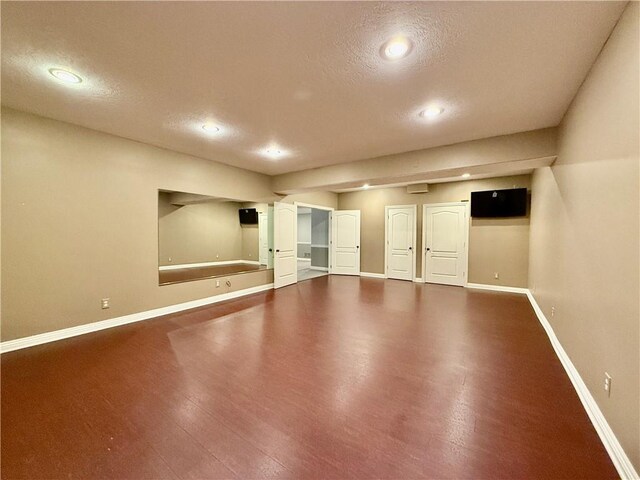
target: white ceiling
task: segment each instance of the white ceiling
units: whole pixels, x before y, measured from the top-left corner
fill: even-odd
[[[121,2],[2,2],[2,103],[15,108],[271,175],[280,173],[557,125],[624,8],[625,2],[513,2],[442,3],[307,2],[293,3]],[[380,57],[380,45],[396,34],[406,34],[415,44],[410,56],[392,63]],[[66,86],[55,81],[46,70],[51,67],[68,67],[85,79],[79,86]],[[431,102],[438,102],[447,109],[435,122],[422,119],[416,114]],[[275,142],[289,154],[277,160],[262,157],[258,151]],[[207,137],[200,127],[207,120],[217,121],[224,129],[217,137]]]

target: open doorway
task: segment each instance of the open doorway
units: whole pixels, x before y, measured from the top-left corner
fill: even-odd
[[[298,281],[301,281],[329,274],[329,264],[330,210],[299,204],[298,203],[297,216],[297,271]]]

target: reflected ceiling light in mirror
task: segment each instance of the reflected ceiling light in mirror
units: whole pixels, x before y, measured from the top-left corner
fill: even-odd
[[[470,178],[471,174],[469,173],[464,173],[460,176],[462,176],[462,178],[466,179]]]
[[[381,48],[381,53],[383,57],[388,60],[398,60],[408,55],[412,49],[412,45],[411,41],[407,38],[403,36],[397,36],[387,41]]]
[[[48,70],[49,74],[59,81],[63,83],[71,85],[78,84],[82,83],[83,79],[78,75],[68,70],[60,68],[49,68]]]
[[[368,184],[364,184],[362,187],[362,189],[366,190],[367,189],[371,186]]]

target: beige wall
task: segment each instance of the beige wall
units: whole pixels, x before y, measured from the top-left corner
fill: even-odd
[[[97,321],[201,298],[226,292],[227,286],[216,288],[213,279],[158,287],[158,232],[157,189],[192,192],[219,197],[264,201],[272,199],[269,177],[68,124],[8,109],[2,109],[2,341]],[[229,277],[235,290],[272,282],[272,271],[265,271]],[[105,297],[111,298],[111,309],[100,309],[100,300]]]
[[[517,176],[465,181],[430,185],[428,194],[408,194],[405,187],[363,190],[339,194],[339,209],[344,210],[354,209],[361,210],[361,271],[375,273],[384,273],[384,218],[385,206],[418,204],[417,251],[422,253],[422,205],[430,203],[457,202],[470,199],[470,192],[475,191],[530,186],[530,175]],[[472,219],[470,227],[469,238],[469,282],[520,287],[527,287],[528,263],[529,218],[516,218],[488,219]],[[420,254],[417,259],[416,275],[421,276],[422,263]],[[499,273],[499,280],[494,278],[495,271]]]
[[[531,216],[530,288],[561,342],[634,465],[640,472],[640,393],[639,226],[640,101],[639,88],[639,5],[631,2],[573,102],[560,127],[558,160],[553,167],[537,170],[533,177],[533,200]],[[613,378],[610,398],[602,387],[606,370]]]
[[[243,253],[254,254],[257,249],[258,240],[256,235],[254,248],[249,250],[249,236],[245,234],[245,228],[240,225],[238,212],[242,204],[235,202],[211,202],[179,206],[170,204],[171,193],[159,192],[158,219],[159,265],[170,265],[244,259]]]

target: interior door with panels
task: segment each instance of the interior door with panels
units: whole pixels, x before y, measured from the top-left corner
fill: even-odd
[[[416,220],[416,215],[417,209],[416,205],[403,206],[389,206],[385,208],[386,212],[385,225],[385,235],[386,239],[385,246],[385,273],[387,278],[394,279],[413,281],[415,276],[416,231],[417,227]]]
[[[334,274],[349,275],[360,275],[360,210],[332,211],[331,246],[331,264],[330,273]]]
[[[468,205],[461,203],[452,204],[424,205],[424,242],[425,282],[461,286],[466,285],[467,280],[468,214]]]
[[[297,283],[297,205],[276,202],[274,206],[274,246],[275,250],[274,259],[274,288],[278,288]]]

